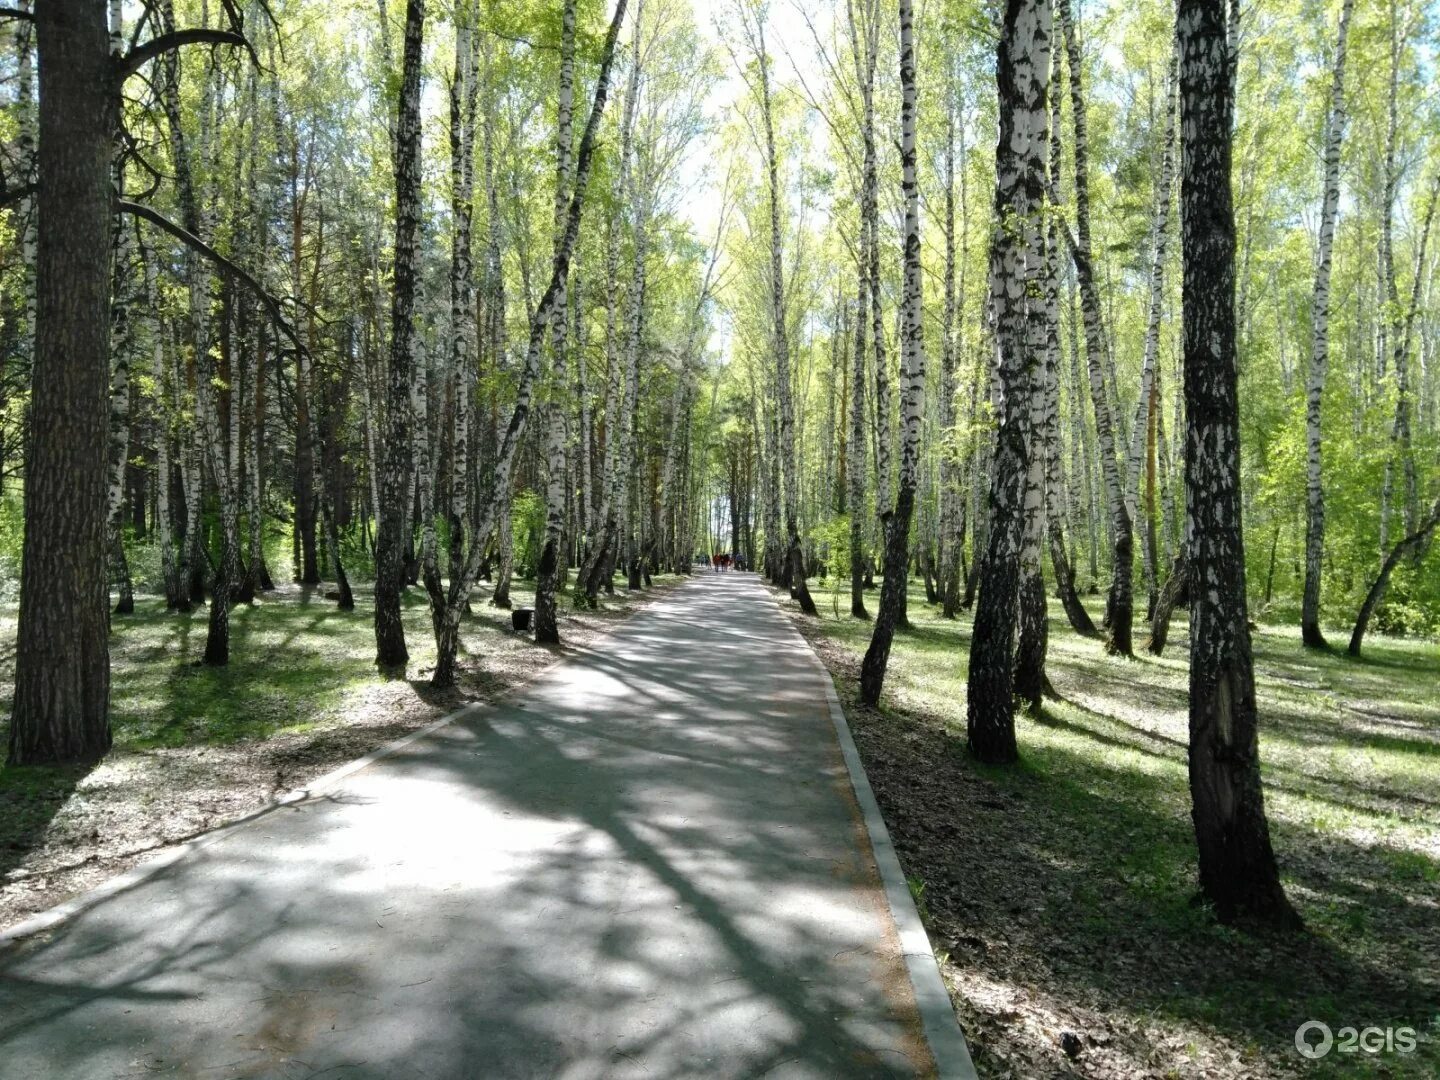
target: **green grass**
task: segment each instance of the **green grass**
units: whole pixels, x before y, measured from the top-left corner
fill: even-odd
[[[1183,1037],[1268,1062],[1278,1075],[1302,1063],[1289,1041],[1298,1022],[1314,1017],[1339,1026],[1408,1025],[1424,1031],[1440,1009],[1440,782],[1440,645],[1373,637],[1362,660],[1304,650],[1293,627],[1263,627],[1254,635],[1267,811],[1285,885],[1308,927],[1298,938],[1251,937],[1216,923],[1198,899],[1186,764],[1187,674],[1184,619],[1178,620],[1164,658],[1115,659],[1068,629],[1058,603],[1052,608],[1048,672],[1061,697],[1017,721],[1022,761],[1011,768],[979,768],[964,751],[969,615],[948,623],[915,587],[908,598],[912,629],[895,637],[882,711],[850,710],[910,876],[924,880],[939,950],[949,935],[1001,939],[1006,952],[953,960],[960,990],[975,971],[1063,1008],[1072,1001],[1093,1002],[1120,1029],[1158,1023]],[[1436,1075],[1440,1059],[1433,1040],[1409,1056],[1339,1055],[1306,1066],[1305,1075]],[[818,632],[845,650],[837,663],[843,695],[869,639],[870,625],[835,615],[822,588]],[[1016,1048],[1028,1038],[1012,1023]]]

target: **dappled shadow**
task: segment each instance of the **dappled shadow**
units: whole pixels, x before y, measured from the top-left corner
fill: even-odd
[[[97,762],[78,765],[54,766],[0,766],[0,881],[12,880],[11,875],[40,843],[71,795],[95,767]]]
[[[508,704],[481,708],[346,783],[343,801],[282,808],[0,960],[0,1078],[158,1071],[297,1078],[331,1067],[344,1077],[699,1076],[877,1077],[926,1071],[907,980],[870,864],[813,665],[760,595],[742,604],[728,586],[715,585],[682,602],[669,597]],[[731,634],[749,629],[762,644],[730,653]]]
[[[1184,650],[1121,667],[1061,630],[1049,672],[1066,702],[1018,719],[1022,760],[1010,769],[978,766],[964,749],[964,703],[942,710],[934,696],[892,689],[883,712],[858,705],[851,678],[838,681],[866,767],[907,873],[923,881],[934,945],[945,953],[982,1075],[1129,1075],[1143,1063],[1158,1074],[1183,1061],[1194,1075],[1264,1074],[1294,1064],[1293,1033],[1309,1018],[1424,1028],[1440,991],[1432,928],[1440,896],[1440,861],[1430,855],[1272,810],[1271,832],[1288,890],[1308,923],[1307,932],[1288,936],[1242,933],[1219,925],[1198,900],[1186,767]],[[1403,751],[1426,761],[1440,720],[1401,720],[1388,730],[1359,715],[1352,724],[1285,693],[1269,672],[1277,644],[1267,641],[1261,685],[1265,788],[1272,800],[1312,800],[1344,821],[1357,813],[1386,824],[1432,820],[1437,801],[1429,793],[1338,767],[1327,769],[1328,756]],[[926,665],[954,655],[962,666],[970,627],[935,621],[920,635]],[[1346,676],[1338,658],[1312,679],[1322,692]],[[1062,1029],[1076,1034],[1072,1059],[1058,1045]],[[912,679],[925,679],[914,655],[901,658]],[[849,673],[855,644],[831,664]],[[1264,756],[1265,747],[1283,741],[1286,753]],[[1204,1033],[1199,1050],[1185,1033]],[[1424,1075],[1425,1063],[1399,1063]]]

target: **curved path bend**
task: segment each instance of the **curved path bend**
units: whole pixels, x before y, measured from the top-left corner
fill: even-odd
[[[752,574],[704,575],[657,600],[589,651],[577,651],[506,702],[475,707],[323,792],[266,813],[49,929],[0,950],[0,1076],[6,1079],[135,1077],[399,1078],[786,1077],[824,1078],[932,1075],[936,1072],[890,910],[830,714],[828,678]]]

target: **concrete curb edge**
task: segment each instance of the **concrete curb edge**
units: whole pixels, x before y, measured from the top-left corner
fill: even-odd
[[[820,672],[832,720],[857,803],[861,811],[917,1003],[923,1029],[941,1080],[979,1080],[964,1036],[889,833],[871,787],[847,721],[831,673],[809,642],[791,626]]]

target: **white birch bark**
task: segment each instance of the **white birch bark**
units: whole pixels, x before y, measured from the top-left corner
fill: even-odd
[[[556,598],[567,563],[564,546],[568,493],[569,394],[566,351],[567,321],[566,281],[561,279],[550,320],[551,374],[545,453],[547,466],[545,534],[536,583],[535,641],[546,643],[559,643]],[[554,254],[558,256],[562,242],[571,166],[575,55],[576,0],[566,0],[563,4],[555,155],[556,171],[552,229]]]
[[[1302,638],[1307,645],[1322,646],[1326,643],[1319,623],[1325,526],[1325,511],[1322,469],[1322,405],[1329,360],[1330,283],[1333,245],[1339,211],[1341,150],[1346,118],[1344,82],[1349,27],[1355,0],[1342,0],[1330,95],[1325,128],[1322,205],[1317,242],[1316,270],[1311,307],[1311,350],[1306,399],[1307,518],[1304,584],[1302,598]]]
[[[1142,479],[1148,472],[1146,465],[1153,415],[1158,406],[1154,386],[1164,303],[1164,277],[1168,243],[1168,226],[1174,169],[1175,115],[1177,92],[1177,61],[1173,53],[1166,80],[1161,159],[1151,231],[1151,255],[1147,323],[1143,349],[1139,393],[1127,451],[1126,486],[1127,510],[1133,523],[1141,522],[1140,489]],[[1146,574],[1153,587],[1154,569],[1146,546]]]

